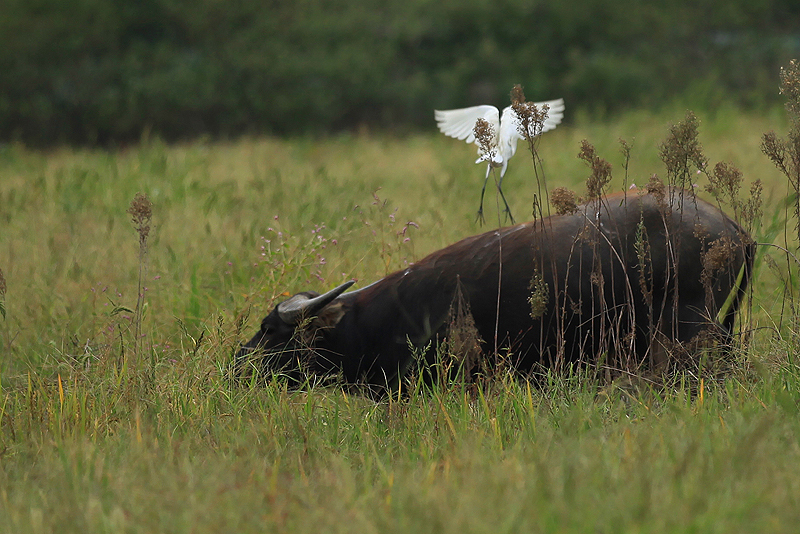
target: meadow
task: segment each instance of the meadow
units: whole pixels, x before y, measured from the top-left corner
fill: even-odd
[[[13,144],[0,146],[0,264],[5,288],[0,328],[0,529],[4,532],[768,532],[794,531],[800,519],[800,375],[791,283],[783,254],[771,252],[776,268],[759,255],[751,304],[741,319],[750,341],[737,350],[737,367],[719,381],[679,375],[667,388],[630,387],[624,383],[602,383],[588,373],[552,374],[536,386],[505,373],[479,386],[452,384],[377,402],[334,387],[289,392],[279,381],[252,388],[227,379],[231,354],[280,299],[305,289],[324,290],[353,277],[362,286],[454,241],[504,223],[495,194],[487,193],[487,224],[475,222],[484,167],[473,165],[475,148],[434,133],[398,137],[365,132],[318,138],[251,138],[172,145],[145,136],[137,145],[110,150],[60,149],[37,151]],[[539,148],[548,190],[562,185],[583,193],[589,170],[576,156],[584,138],[615,167],[610,192],[664,173],[658,147],[685,109],[654,113],[633,111],[602,121],[579,116],[542,137]],[[725,108],[698,115],[704,152],[711,162],[728,161],[743,171],[746,190],[755,179],[763,180],[764,214],[755,239],[782,243],[790,185],[761,151],[761,135],[773,129],[783,136],[790,126],[782,108],[757,114]],[[531,161],[521,145],[502,186],[517,220],[529,220],[535,191]],[[128,210],[138,192],[153,203],[145,251]],[[634,146],[626,171],[618,139]]]

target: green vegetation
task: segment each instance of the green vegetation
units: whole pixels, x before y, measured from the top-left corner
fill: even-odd
[[[407,398],[374,402],[332,387],[289,393],[279,383],[253,388],[228,382],[225,374],[233,350],[285,292],[329,288],[353,276],[363,285],[457,239],[481,231],[475,222],[483,166],[473,166],[474,149],[441,136],[380,137],[345,134],[323,139],[247,138],[234,143],[199,142],[171,147],[153,138],[136,147],[114,152],[62,149],[39,153],[14,144],[0,147],[0,297],[6,314],[0,316],[0,528],[4,532],[688,532],[794,531],[800,517],[800,371],[796,364],[797,340],[784,292],[785,256],[775,271],[759,260],[752,305],[744,320],[754,333],[750,351],[737,355],[737,367],[722,381],[678,377],[666,388],[649,388],[644,380],[601,383],[581,374],[549,376],[539,388],[505,375],[483,384],[419,390],[412,376]],[[658,115],[631,112],[603,124],[584,118],[545,135],[539,146],[548,189],[563,185],[583,193],[589,170],[577,157],[585,137],[614,168],[611,190],[622,188],[624,172],[618,137],[633,145],[626,183],[646,184],[652,173],[665,174],[658,152],[670,124],[684,118],[682,110]],[[753,231],[759,241],[773,240],[787,213],[787,181],[761,152],[761,133],[789,129],[784,114],[751,114],[722,109],[713,114],[698,113],[701,142],[710,161],[729,161],[742,169],[746,181],[763,180],[764,224]],[[511,164],[503,188],[516,216],[523,219],[533,210],[531,162],[520,151]],[[151,219],[140,199],[139,192],[153,202]],[[492,197],[486,215],[500,213]]]
[[[30,144],[80,144],[130,142],[151,131],[168,140],[194,138],[206,134],[237,137],[244,133],[303,134],[370,128],[391,132],[433,129],[432,110],[488,103],[504,104],[511,85],[521,82],[532,100],[565,97],[570,121],[578,109],[598,116],[636,106],[660,108],[682,101],[694,109],[714,109],[730,101],[757,111],[776,102],[777,68],[800,53],[800,10],[795,0],[755,0],[643,2],[636,0],[585,0],[573,2],[461,0],[455,1],[403,0],[294,0],[290,1],[146,0],[113,3],[105,0],[4,0],[0,18],[0,141],[20,140]]]

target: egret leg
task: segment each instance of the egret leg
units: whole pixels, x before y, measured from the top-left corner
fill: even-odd
[[[477,215],[477,221],[478,219],[482,225],[485,221],[483,211],[483,207],[485,191],[489,176],[491,168],[491,166],[487,166],[487,171],[486,175],[481,192],[480,203],[479,209]]]
[[[509,206],[502,190],[502,182],[504,177],[502,175],[497,185],[497,188],[503,201],[505,206],[504,210],[507,216],[510,220],[512,224],[515,224],[515,220],[510,210]]]

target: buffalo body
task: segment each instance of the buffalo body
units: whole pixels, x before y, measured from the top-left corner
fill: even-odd
[[[745,231],[715,206],[695,197],[691,192],[667,188],[658,194],[624,193],[607,196],[578,207],[576,211],[468,237],[362,289],[344,293],[352,281],[321,296],[311,291],[298,294],[278,305],[262,322],[260,330],[235,356],[240,371],[252,367],[298,377],[306,373],[341,376],[345,381],[383,388],[395,385],[413,363],[414,352],[434,352],[431,347],[448,336],[455,308],[464,303],[471,314],[484,356],[499,350],[506,360],[522,372],[566,362],[597,362],[612,355],[616,365],[663,364],[671,350],[689,346],[707,332],[717,333],[716,340],[729,336],[752,269],[754,244]]]

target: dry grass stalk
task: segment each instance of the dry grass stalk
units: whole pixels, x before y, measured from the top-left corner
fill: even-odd
[[[586,183],[587,189],[588,200],[596,200],[601,198],[604,189],[611,179],[612,175],[612,165],[607,161],[598,156],[594,146],[585,139],[582,140],[578,158],[584,161],[591,170],[591,173]]]
[[[2,271],[0,268],[0,316],[1,314],[4,320],[6,317],[5,300],[5,296],[7,289],[7,285]]]
[[[446,345],[447,353],[454,361],[456,370],[466,379],[479,367],[483,359],[482,340],[477,329],[468,304],[464,298],[459,284],[449,311],[447,340]]]
[[[787,97],[786,107],[789,117],[791,126],[786,140],[781,139],[773,132],[765,133],[762,138],[762,151],[787,178],[795,196],[795,200],[793,208],[795,220],[795,236],[800,242],[800,82],[800,63],[796,60],[791,60],[787,68],[781,68],[780,76],[781,80],[780,92]]]
[[[628,143],[625,139],[619,138],[620,148],[620,152],[623,157],[623,168],[625,172],[623,183],[623,188],[627,190],[628,184],[629,168],[633,146],[632,144]]]
[[[540,108],[532,102],[527,102],[522,86],[518,84],[511,89],[511,106],[519,119],[517,127],[519,135],[527,142],[529,152],[532,159],[534,175],[538,191],[534,195],[534,200],[532,211],[533,219],[541,219],[546,215],[542,208],[548,208],[547,189],[545,176],[537,146],[544,127],[544,123],[550,111],[549,105],[546,104]],[[540,201],[544,197],[544,202]]]
[[[684,189],[691,189],[693,172],[693,168],[705,173],[708,161],[704,155],[702,146],[699,140],[699,120],[690,110],[683,121],[670,127],[668,137],[660,146],[659,154],[666,167],[667,173],[667,184]]]
[[[150,224],[152,216],[152,203],[146,195],[138,192],[127,211],[131,217],[139,238],[139,267],[137,301],[134,320],[135,326],[134,359],[138,362],[141,352],[142,324],[142,320],[144,300],[144,289],[143,284],[146,268],[147,239],[150,231]]]

